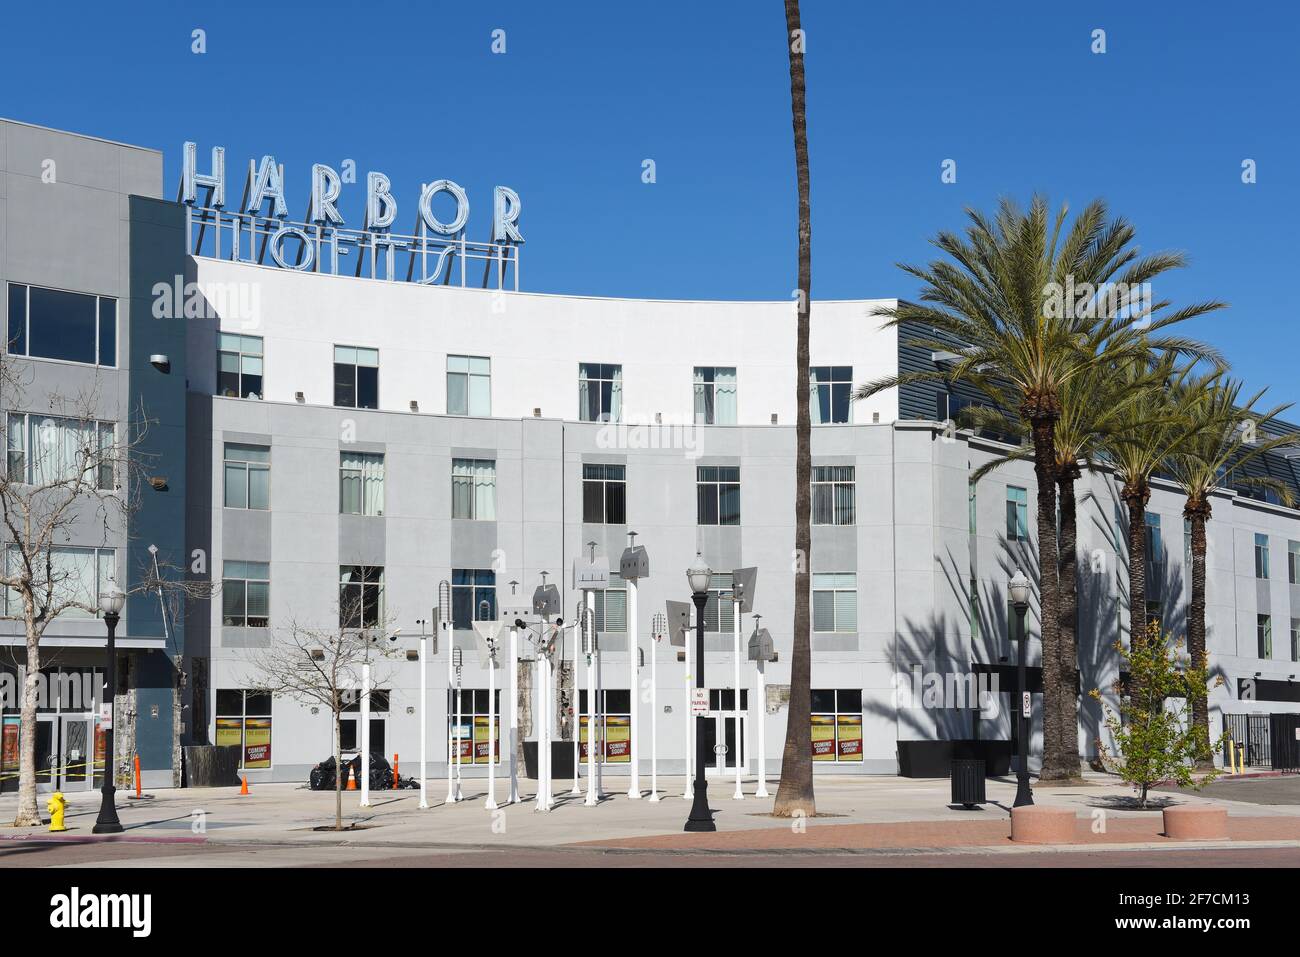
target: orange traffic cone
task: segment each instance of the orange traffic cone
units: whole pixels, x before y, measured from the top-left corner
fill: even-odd
[[[246,775],[241,778],[241,789],[240,794],[241,796],[250,794],[250,792]]]
[[[357,781],[354,776],[349,776],[348,782],[346,790],[353,791],[358,790]]]

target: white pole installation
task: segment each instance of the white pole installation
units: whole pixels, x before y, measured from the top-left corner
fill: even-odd
[[[419,808],[424,809],[429,807],[427,796],[427,773],[426,764],[428,715],[427,710],[427,639],[425,635],[425,623],[422,619],[419,649],[420,693],[420,791]]]
[[[510,755],[509,759],[510,777],[509,803],[514,804],[519,802],[517,757],[518,735],[518,629],[512,625],[510,632],[510,675],[509,686],[510,690],[509,719],[509,741]]]
[[[755,721],[757,726],[757,788],[754,796],[761,798],[769,796],[766,786],[765,763],[765,733],[764,729],[766,709],[765,672],[765,662],[761,657],[756,664],[756,696],[757,700],[754,706]]]
[[[687,800],[693,800],[692,767],[692,732],[695,721],[692,712],[692,687],[691,657],[692,635],[688,634],[684,637],[685,659],[684,718],[686,726],[685,743],[685,760],[684,765],[685,782],[683,798]]]
[[[360,807],[369,807],[369,723],[370,667],[368,656],[362,667],[361,740],[362,759],[361,764],[361,786]]]
[[[742,779],[743,768],[741,759],[742,751],[741,671],[741,603],[739,597],[733,594],[734,643],[733,724],[733,733],[735,777],[735,789],[733,800],[743,800]]]
[[[542,643],[539,641],[534,661],[535,681],[535,699],[539,702],[536,710],[537,718],[538,752],[537,759],[538,786],[536,796],[536,810],[549,810],[549,770],[546,764],[546,760],[550,747],[547,725],[548,700],[546,671],[547,663],[542,650]]]
[[[648,801],[655,802],[660,801],[657,786],[657,729],[658,713],[656,696],[657,686],[657,654],[661,630],[657,627],[652,627],[650,647],[651,675],[650,701],[651,765],[651,792]]]
[[[585,616],[585,597],[579,609],[578,626],[573,631],[575,642],[572,670],[572,690],[571,709],[573,717],[572,736],[572,758],[573,778],[571,794],[578,795],[582,794],[579,780],[580,760],[579,742],[582,712],[580,702],[579,664],[582,650],[581,643],[586,633]]]
[[[453,699],[455,683],[454,648],[454,640],[447,620],[439,621],[445,639],[448,668],[447,679],[446,709],[447,717],[447,794],[445,799],[446,803],[455,803],[458,799],[454,765],[456,753],[458,749],[456,739],[458,731],[453,721]],[[446,609],[440,607],[439,611],[445,615]]]
[[[598,672],[595,630],[595,594],[593,590],[585,590],[584,598],[587,611],[585,619],[587,642],[588,711],[587,732],[587,771],[588,777],[585,802],[586,806],[595,806],[600,798],[600,786],[598,778],[597,745],[597,730],[599,717],[597,676]]]
[[[635,577],[628,581],[627,597],[629,674],[630,768],[630,777],[627,795],[630,799],[639,799],[641,795],[639,783],[639,773],[638,728],[639,724],[638,647],[637,608],[638,582]]]
[[[494,640],[492,647],[492,653],[488,665],[489,714],[488,731],[488,793],[484,808],[494,811],[498,807],[495,797],[495,768],[498,755],[497,712],[495,697],[496,644]]]

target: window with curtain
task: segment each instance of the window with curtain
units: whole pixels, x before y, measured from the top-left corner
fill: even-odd
[[[117,453],[114,423],[46,415],[9,412],[6,424],[8,481],[40,486],[83,481],[105,492],[115,488],[114,465]]]
[[[812,575],[813,596],[813,631],[825,633],[857,633],[857,606],[856,573],[816,573]]]
[[[812,424],[840,424],[849,422],[850,402],[852,387],[852,367],[817,366],[810,368],[810,416]]]
[[[491,416],[490,387],[490,358],[459,355],[448,355],[447,360],[447,415]]]
[[[855,466],[814,466],[812,482],[812,523],[818,525],[853,525],[855,521]]]
[[[694,420],[696,424],[721,425],[734,425],[737,421],[737,392],[735,367],[694,367]]]
[[[622,366],[617,364],[579,363],[579,417],[581,421],[600,422],[617,422],[621,420],[622,389]]]
[[[340,627],[354,629],[378,626],[383,618],[384,567],[380,566],[349,565],[340,567],[340,598],[339,603]]]
[[[704,614],[705,632],[732,632],[734,628],[734,605],[731,597],[732,574],[712,574]]]
[[[740,525],[740,492],[739,467],[697,467],[697,525]]]
[[[334,367],[334,406],[376,410],[378,406],[378,370],[379,364],[378,349],[346,346],[335,346]]]
[[[452,459],[452,519],[491,521],[496,519],[496,489],[495,464],[494,460]]]
[[[626,469],[625,465],[583,464],[583,522],[598,524],[626,524]]]
[[[224,443],[224,460],[223,464],[224,484],[223,505],[227,508],[254,509],[269,509],[269,489],[270,447],[238,443]]]
[[[227,560],[223,562],[222,591],[223,625],[229,627],[245,627],[266,628],[269,621],[269,598],[270,586],[269,563],[232,560]]]
[[[115,576],[116,552],[110,548],[87,548],[67,546],[52,546],[50,550],[49,574],[44,573],[46,564],[40,555],[33,556],[35,569],[33,585],[40,599],[48,584],[52,593],[50,608],[68,602],[76,602],[87,607],[68,607],[58,616],[67,619],[91,619],[99,617],[99,596]],[[24,613],[19,592],[5,587],[2,601],[5,617],[21,617]],[[12,545],[5,549],[6,576],[16,576],[21,566],[22,552],[17,546]]]
[[[623,633],[627,631],[627,586],[617,571],[610,571],[608,588],[594,591],[595,627],[597,633]]]
[[[263,337],[227,333],[219,333],[218,394],[222,396],[259,399],[263,394]]]
[[[366,453],[343,451],[340,455],[340,513],[382,517],[384,513],[384,455],[380,453]]]

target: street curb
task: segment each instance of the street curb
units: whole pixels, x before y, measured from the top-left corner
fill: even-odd
[[[37,833],[25,835],[8,835],[0,834],[0,841],[35,843],[68,844],[128,843],[139,844],[172,844],[191,845],[212,843],[205,837],[172,837],[137,835],[65,835]]]

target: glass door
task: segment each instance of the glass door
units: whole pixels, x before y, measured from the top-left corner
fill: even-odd
[[[62,715],[60,719],[60,757],[61,763],[60,786],[62,790],[89,790],[93,787],[95,755],[94,750],[94,719],[89,715]]]
[[[741,763],[742,770],[746,769],[748,760],[746,744],[747,722],[743,712],[739,718],[739,728],[734,712],[709,712],[704,723],[706,754],[706,775],[719,776],[734,772],[737,760]]]

